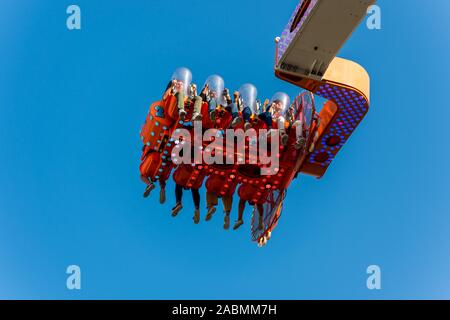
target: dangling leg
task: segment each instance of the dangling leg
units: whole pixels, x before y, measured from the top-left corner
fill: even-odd
[[[193,114],[192,119],[192,121],[201,121],[202,119],[201,109],[203,101],[201,97],[200,96],[196,96],[195,98]]]
[[[180,120],[183,121],[185,120],[186,113],[185,108],[185,94],[182,90],[181,92],[179,92],[175,95],[177,99],[177,104]]]
[[[213,215],[216,211],[216,207],[218,203],[218,198],[216,194],[209,192],[206,193],[207,211],[208,209],[207,214],[205,220],[207,221],[211,220],[211,219]]]
[[[182,208],[182,202],[183,188],[182,186],[177,184],[175,188],[176,205],[175,206],[172,210],[172,216],[175,217],[176,217],[181,210]]]
[[[195,224],[198,224],[200,221],[200,213],[199,209],[200,203],[200,194],[198,189],[191,189],[194,205],[195,206],[194,215],[193,219]]]
[[[166,200],[165,189],[166,185],[166,181],[161,181],[160,179],[160,198],[159,200],[161,204],[164,204]]]
[[[234,225],[233,229],[236,230],[242,225],[244,224],[243,217],[244,209],[245,211],[246,201],[241,199],[240,198],[238,209],[238,219]]]
[[[147,177],[143,176],[141,176],[141,180],[147,185],[145,190],[143,194],[143,197],[146,198],[149,196],[151,192],[155,187],[154,183]]]
[[[225,215],[224,218],[224,229],[227,230],[229,229],[230,225],[230,215],[232,207],[233,196],[231,195],[229,196],[224,196],[222,197],[222,201],[224,208]]]

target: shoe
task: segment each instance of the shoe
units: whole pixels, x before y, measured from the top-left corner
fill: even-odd
[[[251,124],[252,123],[246,122],[244,126],[244,128],[246,131],[250,129],[252,127]]]
[[[181,203],[177,203],[175,207],[172,210],[172,217],[176,217],[178,214],[182,209],[183,208]]]
[[[245,223],[244,222],[243,220],[237,220],[233,227],[233,230],[236,230]]]
[[[193,219],[195,224],[199,224],[200,220],[200,213],[199,209],[195,209],[194,214],[194,215]]]
[[[148,184],[144,192],[143,197],[146,198],[150,195],[151,191],[155,188],[155,186],[153,183],[149,185]]]
[[[306,142],[304,138],[302,137],[300,138],[298,138],[294,146],[295,149],[298,150],[303,149],[305,145],[305,141]]]
[[[184,110],[179,110],[179,117],[181,121],[184,121],[186,116],[186,111]]]
[[[160,204],[164,204],[166,200],[165,189],[166,188],[161,188],[160,191],[160,196],[159,200]]]
[[[216,111],[215,109],[210,112],[210,117],[211,121],[216,121]]]
[[[216,211],[216,207],[213,206],[209,208],[205,219],[206,221],[210,221],[213,215]]]
[[[263,217],[261,216],[259,216],[258,230],[260,230],[260,231],[264,229],[264,224]]]
[[[228,230],[230,226],[230,217],[227,213],[227,215],[225,215],[224,220],[224,224],[223,228],[226,230]]]
[[[201,121],[202,119],[202,114],[198,113],[194,113],[192,117],[192,121]]]
[[[238,126],[242,121],[243,120],[239,117],[237,117],[233,119],[231,126],[234,127]]]

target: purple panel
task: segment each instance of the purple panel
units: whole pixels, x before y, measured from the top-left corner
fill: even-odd
[[[301,28],[303,24],[310,14],[313,9],[317,4],[318,0],[312,0],[305,14],[293,32],[291,34],[290,30],[298,11],[300,8],[304,0],[301,0],[297,6],[291,18],[290,19],[288,24],[281,35],[281,39],[278,45],[278,60],[280,60],[286,51],[286,50],[291,43],[295,36]]]
[[[329,156],[325,162],[320,163],[321,166],[328,167],[335,157],[338,152],[346,142],[368,111],[368,103],[364,97],[354,90],[328,84],[322,84],[316,93],[318,95],[335,102],[339,109],[336,118],[328,132],[316,146],[315,151],[311,154],[308,162],[313,164],[316,163],[315,158],[318,154],[326,152]],[[327,139],[332,136],[336,136],[340,138],[340,143],[335,146],[328,146],[326,143]]]

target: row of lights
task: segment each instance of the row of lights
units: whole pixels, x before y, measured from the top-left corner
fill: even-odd
[[[279,180],[275,180],[273,185],[269,183],[266,183],[267,179],[265,177],[262,181],[263,185],[258,188],[262,191],[257,191],[256,195],[261,196],[267,191],[265,190],[276,189],[280,182]],[[228,184],[227,182],[224,186],[224,190],[220,191],[223,196],[230,187],[230,185],[236,178],[236,171],[234,168],[232,172],[227,179]],[[199,166],[198,168],[194,170],[189,180],[188,187],[192,187],[196,180],[200,174],[203,166]],[[259,184],[260,181],[257,179],[254,180],[241,177],[237,177],[237,182],[242,183]],[[167,166],[167,156],[169,151],[164,149],[162,157],[162,166],[165,167]],[[225,176],[227,172],[216,170],[214,173],[214,169],[209,169],[209,172]],[[169,143],[167,143],[167,147],[171,147],[173,145],[170,143],[180,144],[178,143],[184,144],[184,141],[174,141],[171,138]],[[283,168],[276,176],[281,179],[284,171]],[[250,164],[251,160],[255,160],[252,158],[245,160],[245,164]],[[154,136],[156,135],[155,131],[151,131],[150,135]],[[156,121],[154,126],[159,127],[160,123]],[[159,168],[160,176],[163,172],[163,168]],[[162,126],[163,131],[168,129],[166,126]],[[159,145],[162,141],[158,139],[157,142]],[[150,120],[153,120],[153,116],[150,115]],[[230,154],[229,157],[234,157],[234,154]],[[175,131],[176,132],[180,131],[178,127]],[[162,131],[158,136],[163,136]],[[261,163],[257,160],[257,164],[261,165]],[[240,157],[240,161],[243,161],[244,159]],[[147,142],[147,145],[150,146],[150,142]],[[248,145],[244,147],[248,150]],[[203,167],[208,170],[208,166]],[[284,149],[281,145],[280,150]],[[257,202],[256,198],[252,201]],[[277,157],[280,157],[280,154],[277,154]],[[154,177],[159,179],[159,176]]]
[[[326,167],[331,163],[337,153],[347,140],[367,112],[368,110],[367,100],[360,94],[353,90],[341,87],[336,85],[323,84],[316,93],[317,94],[327,99],[332,100],[336,103],[339,109],[339,114],[329,131],[323,138],[320,144],[323,148],[318,148],[311,154],[310,161],[312,163],[319,162],[321,166]],[[335,145],[329,145],[325,142],[334,137],[339,138],[339,143]]]

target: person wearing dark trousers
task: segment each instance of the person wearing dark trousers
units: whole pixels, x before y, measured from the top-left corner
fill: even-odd
[[[258,118],[266,124],[268,130],[272,129],[273,122],[272,115],[270,111],[269,101],[267,98],[264,103],[261,107],[260,111],[258,115]]]
[[[243,108],[242,107],[238,90],[237,92],[236,90],[233,95],[234,99],[234,103],[230,98],[228,101],[227,111],[232,115],[232,120],[231,127],[233,128],[237,126],[241,123],[242,123],[242,119],[239,115],[239,111]]]
[[[176,205],[175,206],[172,210],[172,217],[176,217],[183,207],[182,204],[183,189],[189,189],[177,184],[175,188]],[[200,221],[200,209],[199,211],[200,203],[200,194],[198,189],[190,189],[191,191],[195,209],[194,211],[194,215],[193,219],[195,224],[198,224]]]

